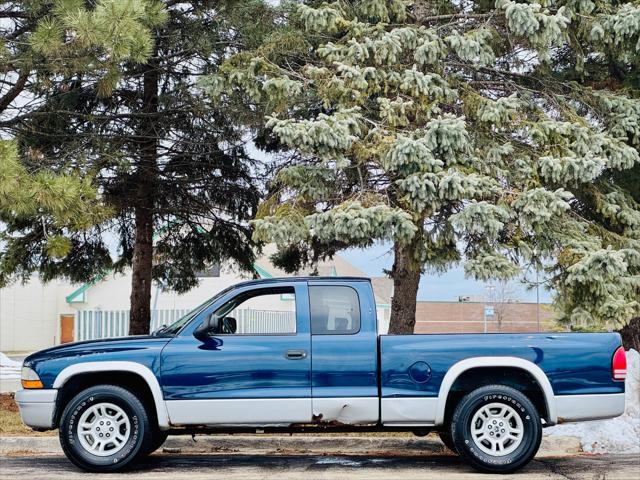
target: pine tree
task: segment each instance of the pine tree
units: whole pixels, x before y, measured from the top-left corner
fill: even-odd
[[[109,215],[109,210],[104,207],[97,197],[97,192],[89,180],[73,174],[57,174],[44,170],[33,173],[28,172],[18,159],[17,149],[14,142],[3,140],[0,144],[0,221],[19,222],[29,218],[41,219],[43,225],[49,223],[56,226],[55,233],[50,233],[43,226],[43,253],[49,261],[66,256],[70,249],[70,240],[61,232],[70,231],[80,232],[88,227],[105,220]],[[0,243],[11,242],[10,238],[0,231]],[[0,276],[0,285],[7,284],[7,279]],[[6,261],[1,254],[2,261]]]
[[[229,54],[260,41],[263,30],[270,28],[270,10],[259,1],[241,2],[180,2],[147,0],[101,1],[86,14],[76,11],[77,2],[40,2],[41,13],[50,11],[42,42],[34,33],[29,40],[42,54],[57,49],[48,36],[64,39],[68,18],[77,19],[86,36],[77,35],[93,45],[91,61],[115,55],[115,67],[88,71],[62,54],[57,64],[28,85],[27,91],[39,101],[23,108],[21,114],[2,124],[4,130],[15,136],[24,166],[31,171],[43,166],[56,172],[72,169],[93,178],[102,200],[111,209],[111,218],[81,232],[69,232],[70,248],[66,255],[50,263],[42,254],[46,246],[44,230],[57,233],[56,226],[33,219],[7,224],[10,235],[0,267],[5,277],[25,275],[36,269],[46,278],[65,276],[75,281],[88,281],[107,271],[132,267],[130,334],[148,333],[152,280],[157,279],[164,287],[183,292],[197,284],[196,273],[214,264],[232,260],[245,270],[252,269],[251,229],[247,221],[254,215],[260,194],[254,178],[259,170],[245,153],[242,131],[234,127],[233,112],[221,109],[201,95],[196,82],[200,76],[216,72],[220,62]],[[108,237],[118,239],[119,259],[114,262],[109,254]],[[153,12],[152,20],[137,28],[137,15]],[[115,39],[112,49],[94,37],[103,33]],[[35,163],[25,152],[38,152],[42,159]],[[102,4],[109,8],[105,15],[97,13]],[[97,17],[93,26],[88,17]]]
[[[639,165],[636,137],[640,123],[640,100],[625,89],[611,89],[606,82],[591,85],[562,78],[562,70],[583,71],[591,59],[615,53],[617,68],[626,73],[638,68],[640,5],[636,2],[577,1],[517,2],[510,0],[457,2],[443,1],[368,0],[356,2],[310,3],[292,7],[286,24],[263,48],[234,57],[204,83],[209,93],[222,102],[245,103],[265,115],[262,137],[270,147],[294,153],[273,179],[270,198],[262,205],[254,225],[257,240],[276,242],[281,249],[277,259],[294,267],[349,245],[366,246],[377,240],[393,241],[395,258],[391,274],[395,283],[390,333],[412,333],[418,282],[424,269],[441,269],[462,261],[468,277],[507,280],[533,266],[550,270],[549,285],[557,291],[556,301],[569,322],[605,322],[620,327],[640,312],[640,209],[637,202],[610,179]],[[597,224],[583,214],[589,207],[588,193],[597,196],[597,212],[606,221]],[[272,48],[276,43],[293,47],[289,49]]]
[[[597,43],[582,43],[579,49],[564,47],[553,57],[550,66],[555,79],[565,82],[574,82],[591,89],[598,90],[605,86],[608,91],[636,100],[640,98],[640,57],[637,47],[638,10],[630,4],[622,5],[614,16],[615,9],[602,4],[608,16],[603,18],[617,37],[609,39],[608,44],[614,44],[616,48],[603,48]],[[637,207],[640,202],[640,163],[630,169],[622,171],[612,171],[602,175],[592,184],[585,184],[584,188],[574,190],[580,202],[580,214],[594,224],[605,243],[621,249],[627,244],[625,237],[628,231],[626,222],[618,220],[618,215],[612,216],[607,205],[607,197],[620,199],[623,209],[617,212],[623,216],[636,215]],[[602,319],[608,328],[624,326],[619,330],[627,347],[640,349],[640,318],[636,317],[626,325],[622,322],[606,322],[607,316],[587,315],[587,327],[603,327]],[[617,135],[637,150],[640,146],[637,124],[634,128],[633,123],[637,117],[637,108],[634,116],[624,118],[626,112],[610,104],[613,111],[609,122],[618,122]],[[570,311],[576,309],[578,301],[572,291],[574,285],[559,281],[558,299],[568,299],[563,310]],[[586,296],[590,295],[593,288],[587,287]],[[581,52],[581,56],[576,58],[576,51]],[[619,208],[615,205],[611,205],[614,210]],[[632,268],[632,272],[638,273],[637,269]],[[617,282],[614,276],[610,281]],[[571,316],[564,319],[570,321]],[[598,32],[597,27],[592,33]]]
[[[164,22],[165,14],[161,4],[151,0],[131,0],[127,2],[100,0],[91,8],[86,8],[85,1],[51,1],[5,2],[0,12],[2,40],[0,47],[0,65],[4,74],[0,94],[0,127],[12,138],[12,127],[26,118],[41,94],[59,78],[74,75],[90,76],[106,94],[114,77],[119,75],[123,62],[139,63],[148,60],[153,42],[151,28]],[[83,172],[73,165],[63,165],[58,168],[46,168],[53,158],[45,158],[41,150],[28,148],[18,149],[19,141],[1,140],[0,145],[0,221],[3,225],[0,237],[3,247],[0,257],[0,285],[5,285],[15,276],[26,279],[34,267],[34,262],[39,262],[45,281],[51,278],[52,266],[64,259],[75,266],[74,278],[85,278],[92,269],[69,260],[69,255],[73,249],[73,238],[83,235],[85,231],[110,218],[111,209],[103,203],[90,172]],[[38,232],[24,232],[29,224],[37,225]],[[33,238],[38,238],[39,246],[29,244]],[[23,231],[17,246],[16,231]],[[30,266],[26,265],[24,257],[29,257]]]
[[[0,44],[0,65],[5,76],[0,94],[0,113],[3,117],[3,125],[9,123],[13,117],[18,116],[29,102],[38,101],[33,96],[42,93],[61,77],[77,75],[89,76],[98,84],[102,94],[107,94],[121,73],[123,62],[144,63],[151,54],[154,42],[152,29],[164,23],[167,17],[163,4],[155,0],[97,0],[90,8],[84,0],[31,0],[4,2],[0,14],[3,21],[0,25],[3,40]],[[20,94],[27,94],[26,98],[19,99]]]

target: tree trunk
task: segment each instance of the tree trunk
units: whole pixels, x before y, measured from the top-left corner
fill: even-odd
[[[418,263],[415,259],[414,253],[418,244],[422,239],[417,238],[408,246],[401,246],[396,243],[394,246],[394,253],[395,257],[391,275],[394,282],[394,291],[391,303],[391,312],[390,319],[389,334],[413,334],[415,323],[416,304],[417,294],[421,273],[420,267]]]
[[[147,64],[143,82],[143,104],[141,112],[150,115],[141,117],[138,138],[138,142],[140,154],[136,172],[137,192],[135,210],[135,237],[132,267],[132,289],[130,298],[131,308],[129,332],[132,336],[149,333],[151,317],[151,296],[153,252],[154,214],[156,181],[158,176],[157,155],[157,136],[154,113],[158,112],[158,85],[159,77],[156,60]]]
[[[130,298],[131,310],[129,331],[130,335],[139,335],[149,333],[151,314],[150,307],[151,295],[153,249],[153,210],[145,205],[138,205],[135,209],[135,238],[132,268],[132,289]]]
[[[618,331],[622,338],[622,343],[626,350],[633,349],[640,352],[640,317],[636,317],[631,320],[628,324]]]

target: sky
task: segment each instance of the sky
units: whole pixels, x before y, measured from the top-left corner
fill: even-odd
[[[488,283],[466,278],[461,264],[440,275],[434,274],[426,274],[422,276],[418,294],[418,301],[457,301],[460,295],[486,296]],[[383,269],[390,269],[393,261],[391,245],[387,244],[378,244],[366,249],[349,249],[338,254],[369,276],[384,276]],[[524,302],[536,302],[536,290],[528,291],[519,280],[514,280],[511,285],[513,287],[515,299]],[[540,287],[540,302],[545,303],[551,302],[551,293]]]

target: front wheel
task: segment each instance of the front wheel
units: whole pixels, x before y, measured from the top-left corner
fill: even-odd
[[[86,389],[78,394],[68,403],[61,416],[59,432],[61,446],[69,460],[82,469],[94,472],[110,472],[121,470],[150,448],[152,437],[152,429],[144,406],[134,394],[123,388],[111,385],[101,385]]]
[[[452,418],[451,431],[456,450],[477,470],[490,473],[510,473],[526,465],[536,454],[540,445],[542,434],[541,419],[535,407],[527,397],[513,388],[501,385],[492,385],[479,388],[466,395],[458,405]]]
[[[438,431],[438,435],[440,439],[443,443],[447,449],[454,453],[457,453],[457,450],[454,443],[453,444],[453,439],[449,429],[445,431]]]

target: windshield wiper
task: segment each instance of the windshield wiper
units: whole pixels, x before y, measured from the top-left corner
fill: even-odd
[[[163,325],[152,333],[152,336],[159,336],[164,333],[167,332],[170,327],[170,325]]]

